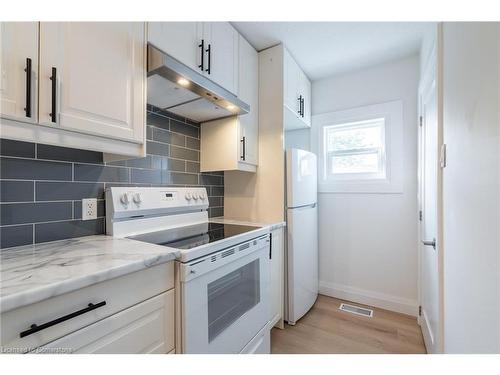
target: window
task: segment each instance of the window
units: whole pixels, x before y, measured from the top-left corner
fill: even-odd
[[[324,137],[324,179],[385,179],[385,173],[386,158],[385,149],[385,118],[377,118],[363,121],[352,122],[327,126],[323,127]]]
[[[312,116],[311,141],[312,151],[318,155],[318,192],[323,193],[403,193],[403,165],[404,161],[403,146],[403,102],[399,100],[331,112],[322,113]],[[412,123],[407,125],[411,129]]]

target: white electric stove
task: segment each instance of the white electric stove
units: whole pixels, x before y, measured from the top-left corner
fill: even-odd
[[[112,187],[106,190],[106,224],[107,234],[117,237],[126,237],[137,241],[179,249],[180,256],[176,263],[176,299],[179,305],[177,320],[177,347],[184,353],[242,353],[249,352],[268,353],[270,349],[269,329],[268,325],[270,317],[268,288],[269,276],[270,236],[268,227],[215,223],[208,221],[208,200],[205,188]]]

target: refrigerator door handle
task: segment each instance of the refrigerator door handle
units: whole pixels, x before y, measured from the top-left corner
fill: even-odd
[[[316,201],[315,203],[299,206],[293,207],[287,207],[287,209],[291,209],[308,208],[315,208],[317,205]]]

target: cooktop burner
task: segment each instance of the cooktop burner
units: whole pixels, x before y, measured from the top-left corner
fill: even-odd
[[[166,246],[179,249],[188,249],[224,239],[261,228],[256,226],[249,226],[233,224],[226,224],[207,222],[205,223],[159,231],[128,237],[128,238],[144,242]]]

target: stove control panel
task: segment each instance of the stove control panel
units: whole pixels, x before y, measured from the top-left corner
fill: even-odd
[[[205,188],[147,187],[111,187],[106,190],[106,212],[109,213],[114,217],[125,217],[141,215],[145,216],[151,214],[178,212],[183,210],[190,211],[197,209],[203,210],[208,208],[208,200]]]

